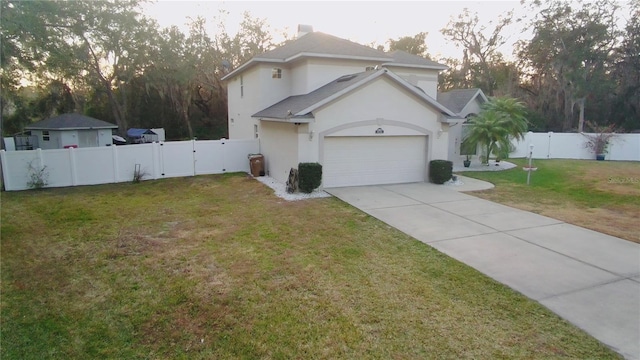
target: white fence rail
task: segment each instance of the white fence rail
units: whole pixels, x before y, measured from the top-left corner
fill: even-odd
[[[533,158],[542,159],[595,159],[595,155],[590,149],[585,148],[586,136],[595,134],[565,133],[536,133],[528,132],[523,141],[513,143],[516,150],[509,155],[514,158],[523,157],[528,157],[530,144],[534,144],[533,154]],[[640,161],[640,134],[616,134],[610,141],[606,158],[608,160],[633,161]]]
[[[36,169],[45,167],[45,172],[48,176],[47,187],[60,187],[84,185],[91,185],[132,181],[136,164],[140,165],[141,172],[145,174],[144,179],[153,179],[233,172],[249,171],[249,161],[246,155],[259,152],[259,140],[226,140],[194,141],[154,143],[135,145],[69,149],[17,151],[0,151],[0,156],[4,186],[6,191],[24,190],[29,188],[28,184],[30,177],[29,165]]]

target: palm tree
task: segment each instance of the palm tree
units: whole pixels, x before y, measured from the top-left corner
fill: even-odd
[[[512,139],[521,140],[524,138],[523,134],[527,131],[528,123],[525,116],[526,110],[524,104],[516,99],[510,98],[493,98],[484,104],[480,113],[469,121],[471,125],[467,138],[464,141],[470,144],[480,145],[486,157],[482,162],[488,164],[490,155],[493,153],[502,156],[509,153],[511,148],[511,143]]]

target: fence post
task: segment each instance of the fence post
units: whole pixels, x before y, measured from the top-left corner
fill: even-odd
[[[192,161],[193,169],[192,173],[194,177],[196,174],[196,160],[197,162],[196,153],[196,140],[194,139],[191,140],[192,146]]]
[[[226,146],[223,146],[226,144],[226,140],[225,138],[221,138],[220,140],[221,148],[220,155],[222,159],[222,172],[224,173],[226,172],[227,164]]]
[[[119,165],[118,152],[117,145],[113,144],[111,145],[112,149],[112,156],[113,176],[113,182],[118,184],[119,180]]]
[[[8,191],[12,189],[9,180],[9,169],[7,165],[6,155],[6,151],[4,150],[0,150],[0,163],[2,167],[2,171],[3,181],[5,191]]]
[[[162,161],[158,155],[160,148],[161,144],[157,142],[153,142],[152,145],[152,167],[151,171],[152,177],[154,180],[159,178],[158,173],[160,171],[158,171],[161,166],[162,165],[158,166],[158,164]]]
[[[36,155],[38,159],[40,169],[41,168],[43,168],[45,166],[42,153],[42,149],[41,148],[37,148],[36,151]]]
[[[74,147],[69,147],[69,158],[70,164],[71,180],[72,186],[76,186],[78,185],[77,176],[77,167],[76,160],[75,151]]]

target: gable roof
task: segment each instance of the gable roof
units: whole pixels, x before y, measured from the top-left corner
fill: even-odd
[[[286,60],[301,56],[301,54],[316,55],[340,55],[355,59],[362,59],[379,60],[383,61],[392,59],[385,52],[344,39],[319,32],[312,32],[300,37],[293,41],[289,42],[284,45],[255,57],[261,59]]]
[[[438,93],[437,97],[437,101],[455,113],[458,114],[473,100],[480,96],[481,101],[484,102],[488,101],[487,97],[484,94],[481,89],[477,88],[471,89],[456,89],[446,92]]]
[[[87,116],[75,113],[69,113],[53,117],[33,123],[25,127],[25,130],[71,130],[94,129],[116,129],[119,127],[114,124]]]
[[[445,70],[446,66],[424,58],[399,50],[389,53],[321,32],[311,32],[279,47],[256,56],[224,76],[222,80],[228,79],[258,63],[286,63],[301,58],[308,57],[342,59],[363,60],[378,62],[384,65]]]
[[[388,54],[393,58],[393,62],[386,63],[382,65],[389,66],[398,66],[420,68],[436,69],[441,70],[446,70],[448,67],[428,59],[412,54],[406,52],[401,50],[397,50]]]
[[[292,41],[290,41],[279,47],[256,56],[224,76],[221,80],[225,80],[250,67],[257,63],[263,62],[274,63],[285,63],[303,57],[319,57],[338,58],[358,60],[366,60],[382,62],[392,61],[394,59],[384,52],[376,49],[320,32],[311,32]]]
[[[251,117],[289,122],[309,122],[313,117],[312,111],[382,76],[387,76],[421,99],[429,105],[435,108],[449,119],[459,119],[455,114],[419,89],[393,73],[384,68],[379,70],[373,70],[349,75],[345,75],[307,94],[301,95],[291,96],[271,106],[256,113]]]

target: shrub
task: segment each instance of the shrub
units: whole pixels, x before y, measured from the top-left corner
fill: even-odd
[[[322,165],[318,163],[298,163],[298,187],[302,192],[309,193],[320,186],[322,178]]]
[[[443,160],[431,160],[429,166],[429,176],[432,183],[438,184],[442,184],[452,178],[452,171],[453,165],[451,161]]]
[[[49,174],[46,166],[41,167],[33,165],[33,161],[28,163],[28,177],[27,186],[32,189],[42,189],[48,184],[48,180]]]

